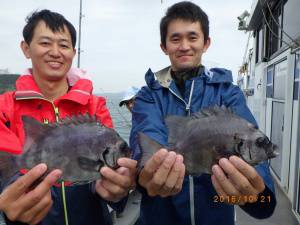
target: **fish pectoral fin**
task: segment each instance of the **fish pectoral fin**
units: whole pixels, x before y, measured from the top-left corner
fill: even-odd
[[[104,163],[102,161],[96,160],[98,161],[90,159],[86,157],[79,156],[77,159],[78,165],[81,169],[91,171],[95,171],[99,172],[99,171],[103,165]]]

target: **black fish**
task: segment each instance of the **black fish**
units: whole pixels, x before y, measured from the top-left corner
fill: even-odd
[[[131,152],[127,144],[119,135],[115,130],[101,125],[96,119],[86,115],[81,115],[64,119],[61,123],[43,124],[30,117],[24,116],[22,118],[24,124],[25,134],[25,143],[22,154],[18,155],[13,155],[6,152],[0,152],[0,177],[3,183],[19,170],[23,168],[30,169],[40,163],[45,163],[48,168],[48,173],[54,169],[59,169],[63,171],[61,179],[77,183],[85,183],[100,179],[100,175],[99,171],[104,165],[114,169],[118,168],[117,160],[122,157],[129,157]]]
[[[196,113],[189,117],[173,116],[166,117],[165,122],[168,128],[168,140],[169,144],[168,149],[174,151],[183,155],[187,173],[194,175],[198,175],[202,173],[211,173],[212,166],[217,163],[220,158],[224,157],[228,158],[232,155],[238,156],[251,165],[255,165],[265,160],[273,158],[277,156],[277,146],[271,143],[267,136],[259,130],[252,124],[235,114],[225,107],[214,106],[210,108],[204,109]],[[140,166],[143,166],[148,159],[159,149],[164,147],[142,133],[138,134],[139,143],[143,153]]]

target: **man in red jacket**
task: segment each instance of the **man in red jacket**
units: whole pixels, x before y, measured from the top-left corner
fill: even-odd
[[[0,96],[0,150],[15,153],[21,153],[25,138],[21,116],[26,115],[45,123],[52,122],[58,122],[67,116],[75,114],[89,114],[97,118],[105,126],[112,127],[112,121],[108,110],[105,105],[104,98],[92,95],[92,84],[84,71],[77,69],[71,69],[72,62],[75,55],[76,31],[72,24],[61,15],[47,10],[32,13],[27,19],[27,23],[23,30],[24,41],[21,42],[21,48],[26,58],[31,59],[32,69],[27,70],[16,82],[16,91],[6,93]],[[24,176],[18,176],[14,182],[4,189],[0,197],[0,210],[4,212],[7,224],[16,224],[12,221],[19,221],[24,223],[33,224],[39,223],[44,225],[57,224],[112,224],[109,218],[106,203],[118,202],[126,196],[129,190],[135,186],[135,175],[136,161],[122,157],[118,162],[120,168],[115,171],[107,167],[101,168],[102,179],[90,184],[79,186],[69,186],[65,187],[66,202],[62,200],[62,188],[53,186],[60,177],[62,172],[58,170],[51,171],[42,182],[33,189],[29,188],[47,169],[47,165],[41,164],[28,171]]]

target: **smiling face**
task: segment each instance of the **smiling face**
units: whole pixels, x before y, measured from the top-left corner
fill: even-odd
[[[194,22],[177,19],[170,22],[168,26],[167,34],[166,39],[166,44],[164,47],[161,43],[161,47],[165,54],[169,56],[171,62],[171,66],[173,71],[179,71],[192,68],[197,66],[201,64],[202,54],[206,52],[210,44],[210,38],[204,43],[204,35],[201,26],[199,22]]]
[[[64,26],[64,30],[60,30],[60,32],[54,32],[48,27],[46,25],[44,21],[40,21],[34,30],[33,38],[29,44],[24,41],[21,42],[21,47],[26,58],[30,58],[32,62],[33,76],[43,80],[54,81],[64,79],[72,64],[72,62],[76,52],[72,45],[71,35],[66,26]]]

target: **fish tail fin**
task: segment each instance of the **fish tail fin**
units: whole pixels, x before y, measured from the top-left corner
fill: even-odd
[[[138,142],[142,152],[142,155],[140,159],[138,164],[138,168],[141,169],[145,164],[152,156],[152,155],[160,149],[164,147],[163,146],[152,139],[148,137],[148,136],[141,132],[139,132],[138,135]]]
[[[14,156],[10,153],[4,151],[0,151],[0,188],[2,189],[5,184],[7,184],[8,180],[13,176],[16,171],[16,160]]]

